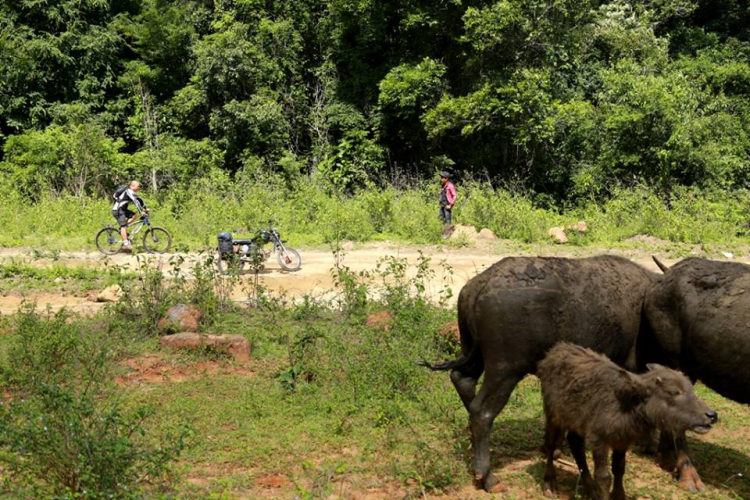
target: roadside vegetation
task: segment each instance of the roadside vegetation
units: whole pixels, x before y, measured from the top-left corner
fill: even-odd
[[[248,305],[230,302],[225,292],[237,278],[215,275],[209,262],[188,270],[178,258],[167,268],[156,268],[144,259],[133,280],[122,281],[125,297],[93,317],[37,310],[29,303],[12,316],[2,318],[0,342],[0,381],[3,391],[0,413],[0,495],[4,498],[256,498],[270,495],[279,498],[358,498],[370,491],[398,498],[447,497],[488,498],[472,484],[467,416],[446,375],[429,372],[415,363],[454,358],[459,347],[451,327],[456,313],[440,306],[451,297],[448,287],[429,295],[424,284],[432,272],[425,257],[412,265],[393,257],[383,259],[374,270],[355,273],[342,265],[332,270],[337,287],[335,296],[292,298],[268,293],[261,287],[248,289]],[[542,498],[543,455],[537,450],[542,442],[543,418],[539,385],[531,376],[520,385],[494,426],[495,470],[510,485],[510,498]],[[747,474],[750,467],[750,430],[746,425],[750,411],[699,386],[699,393],[721,412],[721,423],[711,434],[690,440],[696,464],[708,486],[710,498],[730,499],[750,496]],[[193,304],[206,312],[201,324],[202,333],[241,334],[253,343],[252,361],[242,365],[229,356],[212,350],[172,351],[159,347],[156,321],[175,303]],[[634,454],[625,477],[630,490],[657,500],[683,495],[669,475],[659,469],[653,457]],[[576,492],[576,475],[562,467],[560,479],[563,492]],[[184,280],[185,270],[197,278]]]
[[[153,211],[152,221],[169,229],[174,235],[174,251],[200,250],[216,246],[216,234],[223,230],[246,235],[266,226],[272,218],[285,237],[296,246],[329,246],[332,242],[346,240],[361,242],[388,240],[420,244],[440,243],[441,224],[437,216],[436,183],[418,182],[411,188],[374,188],[346,196],[330,193],[314,182],[291,188],[270,178],[248,186],[234,184],[197,189],[187,194],[177,190],[147,200]],[[647,186],[619,190],[605,201],[581,201],[568,207],[545,204],[537,195],[497,188],[487,183],[469,180],[458,183],[459,200],[454,210],[455,223],[491,229],[498,237],[523,244],[552,242],[547,232],[550,228],[585,221],[589,229],[585,234],[573,235],[570,244],[578,246],[613,246],[639,234],[677,243],[731,246],[747,245],[750,232],[750,194],[746,191],[702,191],[690,188],[677,189],[666,198]],[[5,189],[5,199],[0,205],[0,247],[24,246],[40,253],[67,250],[95,251],[94,236],[103,225],[115,222],[110,215],[111,202],[105,197],[48,196],[35,203],[25,203],[20,194]]]

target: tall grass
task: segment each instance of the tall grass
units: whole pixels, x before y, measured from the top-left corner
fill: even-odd
[[[368,190],[352,196],[335,196],[311,183],[290,188],[269,181],[264,184],[234,184],[220,188],[204,186],[192,194],[178,188],[158,196],[143,194],[153,211],[152,222],[172,231],[177,249],[197,249],[215,245],[216,233],[226,231],[246,235],[267,225],[270,218],[294,246],[309,246],[344,240],[362,241],[397,240],[420,244],[439,243],[442,228],[437,213],[436,186],[424,185],[401,190],[390,188]],[[574,238],[573,245],[613,243],[642,233],[670,241],[690,243],[736,243],[747,235],[750,216],[750,196],[747,191],[704,192],[693,189],[679,189],[666,197],[645,186],[619,191],[606,202],[584,201],[565,209],[543,208],[536,205],[532,196],[493,188],[488,183],[468,182],[458,186],[459,200],[454,210],[454,222],[490,228],[498,237],[529,243],[549,241],[547,229],[584,219],[591,229],[585,236]],[[48,197],[32,205],[11,191],[3,190],[0,194],[0,246],[27,246],[69,250],[94,248],[93,237],[104,224],[113,223],[108,199]]]

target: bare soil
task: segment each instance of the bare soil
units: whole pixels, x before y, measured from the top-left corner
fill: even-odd
[[[615,254],[624,256],[653,271],[659,272],[651,257],[655,255],[668,266],[678,261],[667,249],[641,248],[584,248],[556,245],[521,246],[507,241],[491,242],[478,242],[468,247],[446,245],[430,246],[402,245],[385,243],[369,244],[347,251],[339,263],[354,272],[373,271],[380,260],[389,257],[404,258],[413,266],[422,254],[430,259],[430,267],[436,274],[427,282],[427,293],[436,298],[445,287],[449,287],[454,294],[447,304],[454,304],[458,293],[466,281],[502,258],[511,255],[534,255],[580,257],[602,254]],[[269,291],[286,294],[291,299],[305,295],[331,298],[334,287],[331,271],[337,263],[330,250],[309,250],[301,249],[302,267],[298,272],[287,272],[279,268],[274,257],[257,276],[259,284]],[[170,269],[170,260],[178,256],[185,259],[181,269],[188,269],[199,260],[206,258],[205,254],[195,253],[154,256],[138,256],[125,253],[106,257],[97,252],[62,252],[56,260],[30,258],[31,250],[22,248],[0,249],[0,262],[12,259],[23,259],[26,264],[43,267],[56,263],[71,266],[88,266],[102,268],[117,266],[125,270],[137,270],[145,258],[166,270]],[[94,313],[102,308],[104,304],[91,301],[91,293],[72,295],[68,292],[51,290],[22,292],[0,288],[0,314],[12,314],[24,300],[34,301],[41,307],[50,307],[53,311],[63,307],[82,313]],[[255,275],[248,271],[243,274],[231,293],[232,300],[246,301],[255,281]],[[750,263],[748,252],[742,252],[742,256],[727,257],[720,253],[712,258]],[[690,252],[683,252],[687,256],[706,256],[697,246]],[[415,274],[412,266],[409,273]]]

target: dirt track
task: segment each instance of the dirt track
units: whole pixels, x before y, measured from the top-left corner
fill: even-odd
[[[435,272],[435,276],[427,284],[427,293],[437,298],[440,291],[447,285],[453,290],[453,297],[448,304],[455,303],[458,292],[466,281],[507,255],[549,255],[577,257],[607,253],[623,255],[653,271],[659,271],[650,256],[656,255],[664,262],[670,265],[680,259],[671,258],[666,252],[650,249],[624,249],[582,248],[543,245],[522,249],[513,242],[497,242],[478,243],[468,248],[445,246],[424,247],[390,244],[370,244],[346,252],[341,263],[355,272],[375,270],[379,260],[388,256],[406,258],[410,265],[408,274],[413,275],[421,250],[430,260],[430,266]],[[289,297],[298,297],[307,294],[323,297],[331,297],[333,286],[331,271],[335,264],[334,257],[331,251],[301,249],[302,269],[293,273],[283,272],[273,258],[259,276],[262,285],[273,292],[286,292]],[[94,267],[117,266],[128,269],[136,269],[139,261],[134,255],[122,254],[107,258],[96,252],[62,252],[54,263],[71,266],[90,266]],[[65,307],[81,312],[93,312],[101,308],[102,304],[89,301],[86,297],[57,291],[53,289],[25,294],[28,298],[37,302],[40,307],[50,306],[53,310]],[[29,249],[2,249],[0,253],[0,262],[13,258],[23,260],[27,265],[46,266],[53,264],[50,259],[31,259]],[[4,289],[0,298],[0,313],[7,314],[15,311],[24,298],[16,290]],[[232,291],[232,299],[239,301],[246,300],[254,277],[249,273],[242,276],[240,282]],[[203,257],[198,253],[181,254],[186,260],[183,269],[189,268],[190,264]],[[164,255],[155,260],[165,269],[170,269],[169,262],[176,255]],[[750,256],[730,259],[750,263]],[[727,259],[721,254],[712,258]]]

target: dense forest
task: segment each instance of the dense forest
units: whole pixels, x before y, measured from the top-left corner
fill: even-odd
[[[388,186],[406,179],[433,178],[436,171],[450,167],[459,177],[490,181],[494,185],[522,187],[557,202],[606,198],[617,188],[645,184],[667,194],[677,186],[727,190],[746,187],[750,178],[750,6],[738,0],[655,0],[642,2],[569,0],[294,0],[4,0],[0,5],[0,137],[2,182],[31,201],[50,195],[101,196],[125,178],[139,177],[152,193],[186,183],[249,180],[271,174],[292,186],[306,178],[349,194],[367,186]]]

